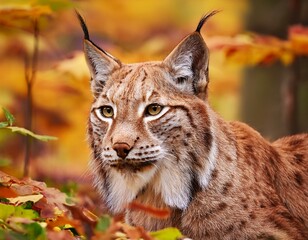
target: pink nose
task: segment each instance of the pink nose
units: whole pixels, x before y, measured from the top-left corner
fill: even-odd
[[[123,159],[125,159],[127,156],[131,149],[131,147],[126,143],[115,143],[112,148],[116,151],[118,156]]]

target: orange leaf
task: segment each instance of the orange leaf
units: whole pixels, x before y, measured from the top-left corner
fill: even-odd
[[[170,216],[170,210],[168,209],[162,209],[154,207],[149,205],[145,205],[140,203],[134,202],[133,202],[128,205],[129,210],[130,209],[133,210],[142,211],[150,215],[151,215],[156,218],[166,219],[167,218]]]
[[[1,186],[0,187],[0,198],[13,198],[18,196],[18,194],[13,190],[7,187]]]
[[[93,213],[89,210],[85,208],[83,209],[82,210],[83,215],[88,221],[92,222],[96,222],[98,221],[98,217]]]
[[[302,25],[294,25],[296,26],[291,26],[289,29],[289,37],[293,51],[297,54],[302,55],[308,55],[308,27],[300,26]]]

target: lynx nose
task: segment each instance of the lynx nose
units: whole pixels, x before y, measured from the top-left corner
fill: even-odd
[[[127,143],[115,143],[112,148],[116,151],[118,156],[123,159],[125,159],[129,152],[130,152],[131,148]]]

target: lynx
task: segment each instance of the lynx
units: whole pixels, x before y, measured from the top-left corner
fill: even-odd
[[[209,81],[209,50],[202,37],[200,31],[205,21],[217,12],[213,11],[202,18],[195,31],[182,40],[163,61],[128,64],[123,63],[90,41],[88,30],[83,19],[79,16],[84,33],[84,52],[91,75],[91,88],[94,98],[88,121],[88,136],[93,155],[90,166],[93,171],[95,186],[109,210],[113,213],[125,212],[125,219],[129,224],[141,226],[148,230],[155,230],[171,226],[179,228],[184,235],[196,239],[308,239],[308,134],[285,137],[271,143],[266,140],[256,131],[243,123],[225,121],[210,108],[207,98],[207,92]],[[170,208],[170,218],[163,220],[126,207],[133,201],[159,208]]]

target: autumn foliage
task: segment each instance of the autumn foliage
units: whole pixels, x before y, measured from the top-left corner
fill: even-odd
[[[88,199],[88,203],[80,195],[78,199],[61,192],[57,189],[47,187],[45,183],[28,179],[19,180],[0,171],[0,239],[57,239],[61,240],[74,239],[114,239],[118,238],[125,239],[143,239],[147,240],[162,239],[176,239],[181,237],[181,233],[178,230],[171,228],[156,232],[147,232],[140,227],[133,227],[123,223],[120,219],[116,220],[111,218],[106,215],[99,217],[89,209],[96,205]],[[149,206],[145,206],[135,203],[128,207],[137,211],[143,211],[157,217],[168,217],[168,211],[156,209]]]
[[[234,61],[239,63],[253,65],[263,64],[268,65],[280,60],[283,64],[287,65],[291,64],[296,56],[308,55],[308,27],[297,25],[293,26],[289,27],[287,40],[276,38],[278,37],[259,35],[254,33],[240,34],[234,37],[213,37],[210,41],[210,46],[213,51],[222,51],[227,59],[230,61]]]
[[[3,111],[0,115],[0,239],[178,239],[183,237],[177,229],[170,228],[155,232],[148,232],[139,227],[134,227],[124,224],[121,217],[112,218],[106,214],[104,206],[98,206],[99,199],[91,186],[91,178],[86,166],[90,155],[86,140],[86,122],[92,98],[89,87],[89,74],[82,50],[82,33],[75,14],[77,8],[86,19],[93,41],[124,62],[136,62],[163,59],[167,54],[181,39],[194,30],[201,16],[208,11],[222,8],[222,12],[206,23],[202,34],[211,51],[211,91],[216,93],[210,100],[214,106],[227,120],[236,118],[239,101],[238,94],[242,67],[249,65],[270,65],[278,61],[287,66],[293,63],[297,56],[308,56],[308,26],[294,25],[285,30],[288,32],[286,39],[243,31],[242,16],[247,10],[248,0],[238,0],[236,4],[229,0],[211,1],[196,0],[192,1],[181,1],[181,7],[177,1],[120,1],[20,0],[16,1],[4,0],[0,4],[0,106]],[[134,211],[141,211],[156,218],[165,219],[169,214],[169,209],[158,209],[134,202],[127,207]],[[25,168],[31,177],[23,178]],[[226,100],[234,107],[225,107]]]

